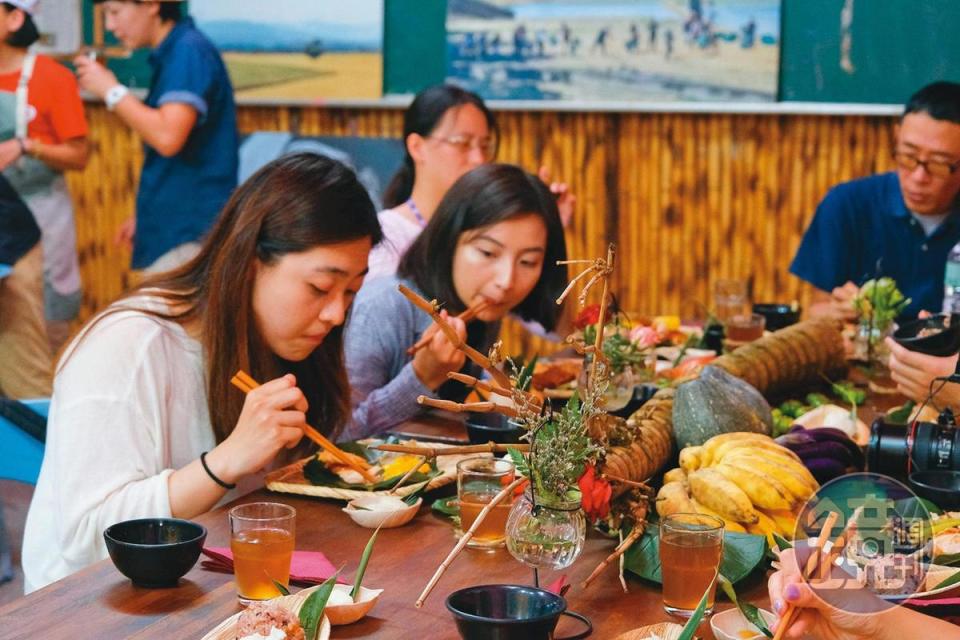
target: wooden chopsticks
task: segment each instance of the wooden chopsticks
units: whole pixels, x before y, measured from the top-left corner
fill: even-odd
[[[333,456],[344,465],[348,466],[361,474],[368,483],[376,483],[378,479],[369,472],[369,465],[364,465],[344,452],[322,434],[309,425],[304,423],[301,428],[307,437]],[[243,370],[239,370],[231,379],[231,383],[245,393],[248,393],[261,385]]]
[[[491,305],[487,300],[481,298],[480,301],[473,305],[457,316],[457,318],[465,322],[470,322],[481,312]],[[425,347],[432,339],[436,332],[428,330],[424,332],[423,336],[413,345],[407,349],[407,354],[411,356],[415,355],[418,351]]]
[[[839,516],[836,512],[830,512],[827,517],[815,542],[811,553],[802,572],[804,579],[809,582],[814,579],[815,574],[819,573],[822,579],[829,575],[830,568],[836,560],[845,544],[846,529],[837,536],[826,556],[823,555],[823,548]],[[797,616],[800,610],[791,603],[787,603],[787,607],[778,625],[773,640],[781,640],[789,627]]]

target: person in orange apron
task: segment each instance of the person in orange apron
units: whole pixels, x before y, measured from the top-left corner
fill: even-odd
[[[38,55],[28,49],[40,37],[32,17],[39,0],[8,0],[0,4],[0,170],[33,213],[42,233],[45,319],[51,346],[55,351],[69,336],[69,323],[78,315],[81,293],[73,206],[63,175],[63,171],[84,169],[88,158],[87,125],[76,81],[70,71],[47,56]]]

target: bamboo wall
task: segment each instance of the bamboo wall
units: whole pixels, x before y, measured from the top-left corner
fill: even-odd
[[[499,159],[534,170],[542,163],[554,169],[554,175],[569,182],[578,200],[574,221],[567,233],[570,257],[600,257],[609,241],[617,242],[619,253],[614,287],[623,308],[646,314],[663,313],[695,314],[696,303],[709,304],[712,284],[718,278],[749,278],[755,301],[807,302],[811,291],[786,270],[818,201],[834,183],[889,169],[894,118],[886,117],[707,114],[634,114],[501,112],[498,116],[502,131]],[[113,245],[112,236],[117,225],[132,212],[141,155],[137,137],[100,106],[88,108],[95,153],[86,171],[70,176],[70,185],[76,199],[81,269],[85,291],[83,315],[88,316],[119,294],[130,281],[129,254]],[[239,111],[239,126],[244,133],[260,130],[293,130],[305,135],[400,136],[403,127],[401,110],[244,107]],[[515,326],[505,329],[505,353],[516,353],[523,349],[545,352],[551,349],[522,335]]]

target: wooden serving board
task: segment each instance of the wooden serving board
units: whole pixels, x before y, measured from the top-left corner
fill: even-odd
[[[265,478],[266,488],[276,492],[342,500],[347,501],[373,493],[378,494],[387,494],[389,490],[372,491],[359,488],[347,488],[313,484],[304,476],[303,468],[312,458],[311,456],[271,472]],[[489,454],[468,454],[460,455],[441,456],[437,458],[437,466],[441,474],[431,479],[427,484],[428,490],[435,489],[456,481],[456,466],[458,462],[467,458],[491,455]],[[425,483],[421,482],[404,486],[397,490],[394,495],[405,496],[419,489]],[[454,446],[439,443],[431,443],[430,447],[439,448]]]

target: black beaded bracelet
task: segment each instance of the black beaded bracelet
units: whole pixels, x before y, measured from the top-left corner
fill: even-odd
[[[205,458],[208,452],[204,452],[200,454],[200,460],[203,468],[212,480],[225,489],[231,490],[236,488],[236,483],[226,483],[215,475],[207,465]]]

